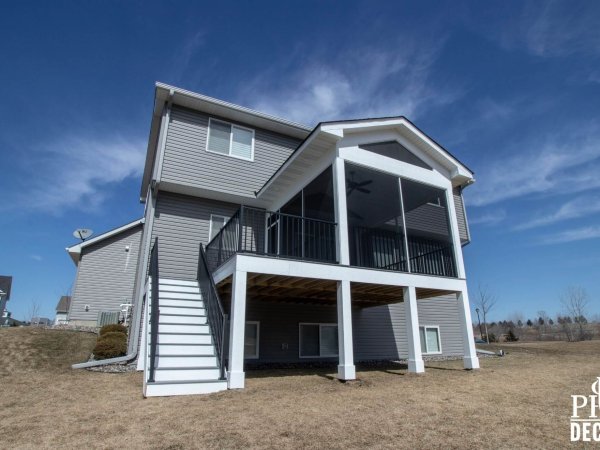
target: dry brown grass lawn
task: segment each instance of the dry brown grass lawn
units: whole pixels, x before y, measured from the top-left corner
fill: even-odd
[[[410,375],[403,369],[361,370],[358,374],[362,382],[343,384],[335,380],[328,371],[291,371],[248,372],[246,390],[199,396],[143,399],[141,393],[142,378],[140,373],[112,374],[70,370],[69,364],[85,360],[95,340],[92,334],[22,328],[0,330],[0,435],[3,448],[158,448],[162,449],[267,447],[272,448],[356,448],[360,447],[401,448],[563,448],[569,445],[570,394],[588,394],[591,384],[600,373],[600,342],[507,344],[502,346],[509,354],[503,358],[481,359],[481,371],[463,371],[459,361],[428,363],[426,375]]]

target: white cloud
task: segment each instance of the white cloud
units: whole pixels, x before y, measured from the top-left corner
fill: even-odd
[[[568,230],[546,236],[541,239],[540,243],[545,244],[550,244],[565,243],[583,240],[595,239],[600,238],[600,226],[590,226],[586,227]]]
[[[355,49],[333,58],[314,56],[305,61],[296,56],[292,69],[288,63],[277,64],[248,84],[240,94],[241,101],[258,110],[313,126],[319,121],[395,115],[417,116],[426,105],[430,107],[451,102],[459,95],[455,90],[438,91],[428,84],[428,76],[437,58],[441,45],[412,44],[407,41],[387,51],[370,48]]]
[[[600,130],[598,126],[585,127],[578,125],[569,128],[562,133],[544,137],[538,135],[526,142],[520,142],[512,145],[509,151],[495,157],[490,157],[483,168],[477,171],[478,182],[469,190],[469,204],[473,206],[485,206],[510,199],[528,196],[534,194],[564,194],[584,191],[600,187],[600,178],[598,174],[600,170]]]
[[[34,255],[30,255],[30,258],[34,260],[39,262],[43,260],[42,256],[41,256],[37,254],[32,254]]]
[[[26,170],[30,177],[24,181],[24,185],[13,206],[19,209],[49,212],[59,214],[68,208],[75,207],[89,210],[98,206],[106,196],[106,189],[129,178],[140,176],[144,166],[145,146],[142,140],[125,138],[115,135],[100,138],[80,136],[69,136],[47,145],[40,146],[28,152],[27,166]]]
[[[552,213],[544,215],[515,227],[516,230],[522,230],[534,228],[547,225],[566,220],[584,217],[590,215],[600,212],[600,196],[584,196],[576,198],[565,203]]]
[[[468,221],[470,225],[495,225],[501,222],[505,219],[507,215],[505,210],[501,209],[490,211],[474,216],[475,217],[470,216]]]
[[[543,3],[531,3],[526,6],[514,26],[505,26],[502,31],[501,41],[506,46],[510,48],[523,45],[531,54],[542,57],[561,57],[574,54],[587,55],[600,54],[600,29],[597,23],[598,14],[600,11],[597,2],[578,2],[576,7],[572,2],[554,1],[547,1]]]

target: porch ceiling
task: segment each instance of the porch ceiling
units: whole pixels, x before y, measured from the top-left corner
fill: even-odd
[[[335,305],[337,300],[337,282],[333,280],[326,280],[254,273],[248,273],[247,286],[247,298],[251,300],[272,301],[295,303],[330,304]],[[403,290],[401,286],[390,286],[377,284],[352,282],[351,287],[353,305],[360,307],[368,307],[403,302]],[[227,277],[216,286],[223,301],[229,303],[231,296],[231,289],[232,277]],[[448,294],[453,292],[419,288],[416,291],[418,300]]]

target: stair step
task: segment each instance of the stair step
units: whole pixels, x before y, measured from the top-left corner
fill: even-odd
[[[159,301],[159,306],[184,306],[204,308],[204,302],[200,299],[201,300],[195,299],[171,298],[165,298],[161,297]]]
[[[177,368],[157,368],[155,371],[155,381],[170,381],[193,380],[218,380],[220,372],[218,367],[179,367]]]
[[[173,279],[163,278],[159,278],[159,284],[163,284],[185,286],[196,286],[198,285],[197,281],[183,280]]]
[[[194,366],[197,367],[210,367],[212,368],[217,367],[217,360],[216,356],[192,355],[158,355],[157,360],[157,368],[173,368]]]
[[[183,286],[163,285],[159,285],[159,292],[187,293],[192,294],[200,294],[199,286]]]
[[[166,333],[158,332],[158,344],[170,343],[175,344],[212,344],[212,338],[210,334],[186,333]]]
[[[159,323],[159,333],[194,333],[210,334],[209,326],[205,324],[173,323],[168,322],[164,323]],[[167,317],[167,321],[172,318]]]
[[[207,325],[207,316],[182,315],[160,314],[159,317],[159,324],[167,323],[172,324],[179,324],[202,325]]]
[[[206,315],[206,311],[204,308],[196,306],[163,306],[159,306],[160,315],[164,314],[171,315],[169,314],[196,316],[203,317]]]
[[[199,292],[195,293],[182,292],[164,291],[158,291],[161,292],[159,296],[161,301],[165,299],[193,300],[197,301],[201,301],[202,297]]]
[[[171,355],[178,356],[190,355],[197,356],[215,356],[215,350],[213,344],[184,344],[180,343],[172,344],[159,343],[157,347],[157,354],[160,356],[167,356]]]
[[[159,382],[147,383],[145,393],[145,397],[158,396],[195,395],[200,394],[206,394],[227,390],[227,382],[223,380],[181,380],[176,382]]]

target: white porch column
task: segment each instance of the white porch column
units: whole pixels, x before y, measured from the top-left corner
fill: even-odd
[[[244,348],[245,330],[246,296],[247,273],[242,271],[235,270],[233,273],[230,319],[229,355],[228,368],[228,387],[231,389],[244,388],[245,375],[244,372]]]
[[[405,310],[405,318],[407,335],[409,359],[408,360],[408,368],[409,372],[418,373],[424,372],[424,363],[422,357],[422,353],[420,341],[419,323],[418,316],[417,301],[416,290],[414,286],[409,286],[403,288],[403,294]]]
[[[345,165],[344,161],[341,157],[336,157],[333,164],[334,191],[335,213],[335,218],[337,225],[336,236],[337,240],[336,244],[337,256],[339,264],[345,265],[349,265],[349,249],[348,234],[346,196]]]
[[[461,324],[464,350],[464,355],[463,360],[465,369],[479,369],[479,361],[476,352],[470,308],[467,290],[457,293],[458,306]]]
[[[353,353],[352,317],[351,314],[351,294],[350,281],[346,280],[338,281],[337,290],[338,335],[339,354],[338,377],[341,380],[354,380],[356,376]]]

